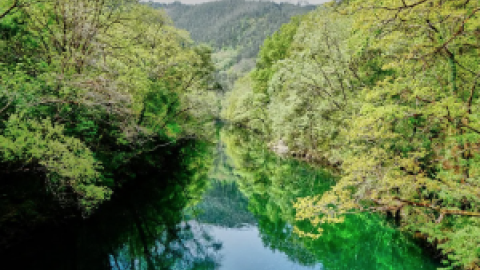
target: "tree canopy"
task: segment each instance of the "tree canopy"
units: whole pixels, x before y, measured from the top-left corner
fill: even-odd
[[[467,269],[479,269],[480,243],[471,236],[479,236],[480,192],[478,137],[480,133],[478,117],[478,59],[479,3],[475,1],[438,1],[434,0],[402,1],[351,1],[332,2],[302,18],[291,42],[285,42],[286,54],[277,54],[277,48],[267,41],[262,48],[253,76],[243,79],[251,82],[237,87],[227,100],[223,116],[232,121],[263,133],[266,141],[274,144],[285,143],[291,155],[301,153],[309,159],[321,159],[340,169],[340,178],[331,190],[325,193],[306,197],[297,201],[297,218],[309,220],[314,225],[343,222],[346,215],[360,211],[391,212],[401,218],[403,229],[422,234],[445,255],[451,266]],[[258,76],[266,69],[260,60],[274,55],[268,76]],[[281,30],[270,38],[282,43],[284,34]],[[292,20],[291,27],[298,23]]]
[[[314,9],[314,5],[306,5],[302,6],[289,3],[276,3],[268,1],[222,0],[191,5],[175,2],[168,4],[153,2],[147,2],[148,6],[164,9],[171,18],[176,26],[190,32],[193,40],[199,43],[205,43],[211,45],[214,49],[214,59],[217,69],[217,79],[225,90],[231,90],[236,80],[252,69],[255,65],[255,59],[265,38],[272,34],[293,17],[302,15]]]
[[[133,0],[79,1],[55,0],[39,1],[7,0],[0,3],[0,165],[2,173],[7,176],[17,171],[36,171],[39,179],[46,178],[51,191],[63,202],[77,205],[87,213],[111,194],[113,187],[123,184],[118,175],[128,171],[135,160],[140,159],[154,167],[161,167],[158,160],[166,146],[191,137],[208,137],[216,114],[217,100],[214,90],[214,70],[208,46],[194,46],[187,32],[175,28],[165,13],[140,4]]]

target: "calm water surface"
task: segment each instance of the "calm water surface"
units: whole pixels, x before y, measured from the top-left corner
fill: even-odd
[[[280,159],[268,153],[260,142],[251,135],[225,130],[210,160],[200,159],[193,163],[150,178],[117,194],[112,201],[107,203],[89,219],[56,229],[44,229],[1,254],[2,269],[45,269],[52,270],[89,269],[148,269],[170,269],[174,270],[201,269],[236,270],[297,270],[308,269],[345,270],[371,270],[378,269],[399,270],[436,269],[436,263],[409,239],[398,232],[380,217],[371,215],[349,216],[345,223],[324,227],[324,235],[318,239],[300,238],[293,231],[294,226],[307,231],[313,230],[307,223],[296,220],[293,204],[296,198],[322,193],[329,188],[334,180],[329,174],[295,161]],[[207,175],[205,168],[201,169],[206,163],[209,167]]]

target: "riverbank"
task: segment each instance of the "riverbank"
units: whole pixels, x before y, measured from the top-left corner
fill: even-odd
[[[50,233],[80,224],[89,219],[77,204],[62,204],[47,186],[45,181],[39,181],[37,173],[19,172],[15,174],[3,175],[0,185],[1,194],[0,201],[0,253],[4,253],[9,249],[20,246],[32,239],[34,235],[38,235],[46,232]],[[141,162],[143,157],[139,156],[138,159],[133,159],[114,174],[118,186],[112,188],[113,192],[111,200],[115,201],[130,197],[129,193],[136,194],[150,184],[155,183],[160,187],[167,190],[180,185],[190,186],[190,188],[198,189],[199,194],[204,189],[205,182],[206,168],[210,167],[211,157],[209,152],[212,146],[210,142],[183,140],[147,154],[155,157],[156,163],[150,164]],[[110,202],[103,202],[90,215],[100,216],[109,208]],[[198,177],[197,181],[188,178],[195,175]],[[192,201],[198,194],[190,194]],[[194,166],[195,170],[191,170],[190,166]],[[183,178],[179,176],[176,174],[183,174]],[[173,179],[177,179],[176,183]]]
[[[424,236],[442,252],[448,267],[463,269],[478,269],[480,264],[480,153],[478,145],[480,130],[478,82],[479,66],[473,63],[479,58],[475,27],[467,27],[480,23],[480,3],[468,1],[414,1],[409,4],[399,1],[354,0],[350,1],[333,2],[285,25],[264,42],[254,70],[238,81],[223,103],[222,117],[233,123],[259,131],[273,150],[284,155],[295,155],[306,161],[339,168],[338,182],[325,193],[297,199],[297,218],[310,223],[319,230],[302,232],[314,238],[323,233],[319,225],[326,223],[339,224],[352,212],[394,212],[399,216],[402,229]]]
[[[233,173],[239,177],[234,178],[243,194],[250,199],[249,209],[255,213],[262,222],[266,232],[279,234],[281,239],[290,239],[294,242],[299,242],[323,262],[331,260],[331,264],[325,263],[325,269],[389,269],[389,267],[413,270],[421,268],[422,264],[411,256],[409,264],[405,261],[410,256],[394,250],[408,243],[410,249],[416,250],[416,254],[423,254],[424,267],[434,269],[440,267],[439,259],[432,256],[428,258],[425,251],[419,250],[419,243],[407,234],[398,230],[394,219],[389,220],[380,214],[370,214],[348,215],[344,223],[336,224],[325,224],[314,226],[298,218],[295,203],[302,198],[312,196],[320,196],[335,186],[339,178],[326,169],[314,164],[283,156],[277,156],[266,144],[263,137],[242,129],[236,129],[229,126],[222,131],[222,139],[225,143],[225,151],[231,158],[231,164],[235,164],[237,169]],[[296,231],[316,233],[319,226],[324,231],[320,237],[301,237]],[[341,266],[342,260],[338,261],[334,258],[326,259],[330,253],[333,257],[338,256],[343,252],[346,259],[345,265]],[[351,239],[362,239],[367,243],[351,243]],[[380,260],[388,260],[387,266],[380,266]],[[370,250],[379,248],[378,254],[369,254]],[[366,256],[365,260],[360,259],[355,266],[355,259],[362,256]],[[275,242],[271,246],[280,247],[281,243]]]
[[[440,264],[440,262],[448,260],[448,256],[443,253],[441,248],[437,245],[443,244],[436,239],[429,239],[429,235],[418,231],[405,230],[402,226],[402,213],[396,209],[386,210],[379,213],[381,215],[393,226],[413,240],[416,244],[422,248],[426,254],[432,258]],[[282,139],[274,143],[272,142],[266,144],[269,150],[274,154],[281,158],[292,158],[308,164],[314,168],[322,170],[326,170],[339,178],[342,172],[340,163],[332,164],[325,158],[313,152],[311,154],[308,150],[298,151],[291,151]],[[472,268],[472,270],[476,270],[480,268]]]
[[[81,270],[94,269],[119,270],[123,269],[238,270],[245,269],[246,265],[237,261],[248,261],[248,269],[268,269],[273,268],[283,270],[300,269],[351,270],[436,270],[436,263],[423,253],[413,241],[393,228],[390,224],[377,215],[354,215],[338,226],[325,225],[325,236],[317,239],[298,237],[293,228],[314,229],[307,223],[296,219],[294,204],[297,198],[325,192],[334,184],[334,177],[324,170],[315,169],[306,163],[286,158],[279,158],[269,151],[262,142],[246,132],[231,132],[223,129],[217,146],[209,148],[216,151],[193,156],[190,162],[182,162],[185,158],[169,159],[173,167],[146,178],[140,178],[133,182],[128,182],[88,218],[55,227],[49,227],[5,252],[0,252],[0,259],[6,264],[15,263],[17,269]],[[198,145],[184,150],[188,154],[199,150]],[[204,160],[214,160],[205,165]],[[216,175],[210,172],[216,168]]]

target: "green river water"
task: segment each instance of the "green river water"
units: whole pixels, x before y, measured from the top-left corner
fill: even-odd
[[[168,173],[153,176],[132,187],[126,187],[109,202],[104,204],[92,217],[70,225],[42,229],[0,254],[0,259],[3,263],[2,269],[68,270],[123,269],[161,269],[284,270],[316,269],[335,270],[399,270],[436,269],[437,265],[431,255],[424,254],[415,242],[399,232],[382,217],[368,214],[347,217],[345,223],[325,226],[323,236],[318,239],[300,238],[293,231],[294,225],[307,231],[312,230],[307,223],[296,220],[293,204],[297,198],[322,193],[330,187],[335,179],[327,173],[297,161],[279,158],[267,151],[260,141],[248,133],[222,130],[220,142],[211,151],[210,162],[206,162],[205,157],[179,168],[171,168]],[[202,168],[203,164],[209,164],[208,175],[195,172]],[[185,151],[198,151],[193,147]]]

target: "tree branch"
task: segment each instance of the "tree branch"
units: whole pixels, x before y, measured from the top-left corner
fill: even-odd
[[[7,16],[10,12],[17,7],[18,7],[19,1],[20,0],[14,0],[14,2],[4,13],[0,14],[0,19],[2,19]]]

